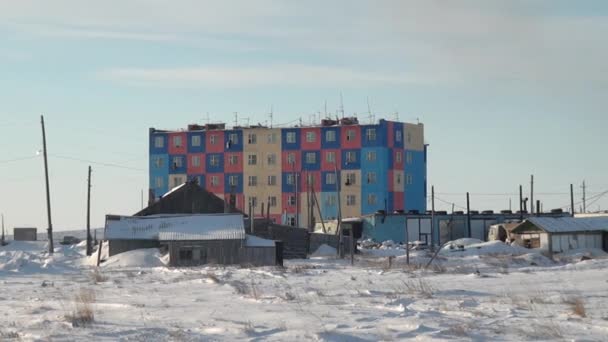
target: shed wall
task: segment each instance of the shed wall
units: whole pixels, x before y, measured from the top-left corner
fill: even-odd
[[[14,235],[13,239],[16,241],[36,241],[37,239],[37,229],[35,228],[14,228],[14,232],[13,230]]]
[[[112,256],[121,253],[129,251],[138,249],[151,248],[157,248],[161,245],[158,241],[154,240],[108,240],[109,252],[109,256]]]
[[[245,246],[244,240],[212,240],[210,241],[174,241],[168,242],[170,257],[169,266],[194,266],[208,264],[230,265],[235,264],[259,266],[272,265],[276,265],[276,251],[275,247],[251,247]],[[180,257],[180,251],[191,251],[192,256],[190,260],[186,260]]]

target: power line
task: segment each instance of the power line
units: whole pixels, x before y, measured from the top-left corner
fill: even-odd
[[[28,160],[38,158],[38,156],[30,156],[28,157],[24,157],[11,159],[5,160],[0,160],[0,164],[2,164],[14,162]]]
[[[137,171],[146,171],[146,170],[139,168],[138,168],[122,165],[112,163],[102,162],[98,162],[90,160],[72,157],[55,155],[53,154],[49,154],[49,156],[60,159],[70,160],[75,161],[92,164],[109,167],[113,167],[117,168],[126,169]]]

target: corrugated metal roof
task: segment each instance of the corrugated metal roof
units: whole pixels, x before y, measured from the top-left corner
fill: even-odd
[[[583,232],[590,231],[608,231],[608,217],[586,217],[582,218],[572,217],[531,217],[526,220],[545,231],[551,233]]]
[[[163,241],[174,240],[214,240],[237,239],[245,239],[245,233],[243,217],[241,214],[194,214],[190,215],[160,215],[136,217],[132,216],[125,216],[115,217],[106,220],[105,238],[109,240],[127,239],[128,240],[159,240]]]

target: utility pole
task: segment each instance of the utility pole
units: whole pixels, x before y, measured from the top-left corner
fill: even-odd
[[[530,214],[533,215],[534,213],[534,175],[531,175],[531,181],[530,194],[531,192],[530,199]]]
[[[582,187],[581,185],[582,191],[582,197],[583,213],[586,213],[586,184],[584,180],[583,179]]]
[[[574,217],[575,213],[574,203],[574,199],[573,184],[570,184],[570,191],[571,209],[571,216]]]
[[[470,206],[470,199],[469,192],[466,193],[467,209],[467,222],[468,236],[470,239],[471,235],[471,225]]]
[[[4,216],[5,215],[1,214],[2,228],[2,233],[0,239],[0,246],[4,246],[5,244],[5,238],[4,221]]]
[[[90,165],[88,168],[88,176],[87,197],[87,239],[86,250],[87,256],[90,256],[92,253],[91,234],[90,233],[90,203],[91,181],[91,174],[92,170]]]
[[[433,240],[435,232],[435,223],[434,219],[435,209],[435,201],[434,186],[433,184],[431,191],[431,240],[431,251],[434,251],[434,244]]]
[[[44,119],[43,115],[41,115],[41,121],[43,144],[43,152],[45,173],[46,187],[47,216],[48,220],[48,228],[47,228],[49,243],[49,254],[53,254],[54,248],[53,243],[51,211],[50,192],[49,184],[48,167],[47,153],[46,140],[45,130]]]
[[[523,221],[523,203],[524,205],[523,196],[523,192],[522,185],[519,185],[519,203],[520,221],[524,222]]]

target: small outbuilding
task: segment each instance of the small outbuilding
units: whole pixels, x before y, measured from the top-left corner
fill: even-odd
[[[107,215],[106,220],[105,238],[109,241],[109,252],[110,256],[133,249],[158,247],[169,253],[169,266],[191,266],[207,264],[237,264],[258,266],[275,265],[282,259],[277,251],[274,241],[249,236],[245,234],[244,220],[242,214],[174,214],[172,215],[126,216],[119,216]]]
[[[36,241],[37,239],[37,228],[31,228],[27,227],[29,228],[14,228],[13,231],[13,239],[16,241]]]
[[[573,217],[530,217],[513,229],[511,233],[517,235],[518,239],[527,247],[536,247],[550,254],[565,252],[569,250],[583,248],[591,248],[602,249],[608,252],[608,217],[587,217],[583,218]]]

